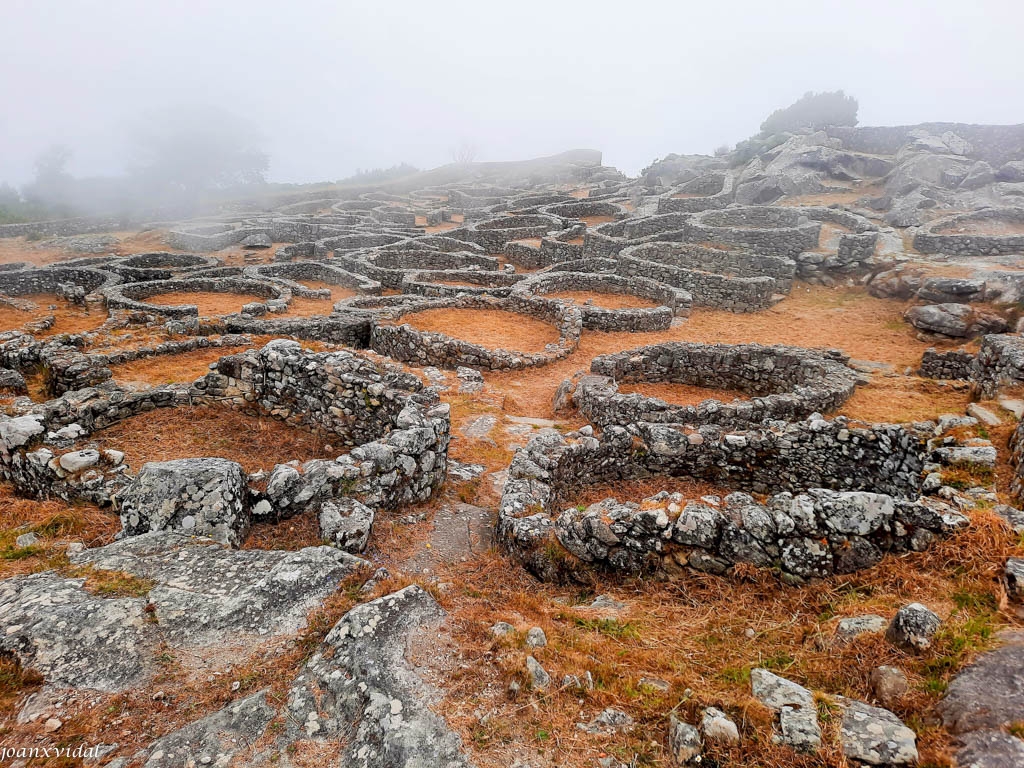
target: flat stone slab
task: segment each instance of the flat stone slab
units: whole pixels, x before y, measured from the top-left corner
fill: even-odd
[[[131,597],[103,597],[85,590],[85,578],[70,578],[51,571],[0,581],[0,648],[15,655],[21,664],[42,674],[47,683],[59,687],[119,691],[137,684],[151,674],[155,658],[164,646],[237,648],[255,639],[297,633],[305,624],[307,614],[348,575],[368,563],[331,547],[314,547],[293,551],[231,550],[208,539],[198,539],[171,532],[158,532],[125,539],[107,546],[69,555],[72,565],[134,575],[143,594]]]
[[[982,729],[995,729],[1024,720],[1024,631],[1007,631],[999,634],[1002,646],[980,656],[977,661],[958,674],[950,683],[945,697],[937,707],[947,728],[957,734]]]

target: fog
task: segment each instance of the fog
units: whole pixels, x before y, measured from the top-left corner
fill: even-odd
[[[988,123],[1024,122],[1024,59],[1015,38],[1024,26],[1024,4],[1016,0],[905,2],[763,2],[604,2],[407,2],[371,3],[247,0],[172,3],[131,0],[3,0],[0,29],[0,182],[22,185],[34,179],[36,158],[55,144],[70,150],[66,171],[78,177],[117,175],[138,167],[148,149],[181,131],[210,130],[237,148],[267,154],[267,180],[285,182],[332,181],[365,169],[407,162],[423,169],[450,162],[458,145],[473,145],[477,160],[519,159],[583,147],[603,150],[605,162],[632,174],[667,152],[705,153],[755,134],[764,116],[811,90],[843,89],[860,101],[860,124],[903,124],[937,120]]]

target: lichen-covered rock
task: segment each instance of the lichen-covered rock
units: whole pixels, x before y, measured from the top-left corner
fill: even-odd
[[[296,678],[288,694],[285,729],[277,743],[280,750],[302,739],[321,742],[347,739],[340,764],[360,768],[469,768],[459,738],[429,706],[437,694],[419,677],[406,654],[413,637],[441,623],[445,613],[427,592],[416,586],[411,586],[350,610],[327,635],[322,646]]]
[[[193,535],[208,536],[221,543],[239,547],[250,525],[250,514],[246,504],[247,485],[244,471],[239,463],[220,458],[196,458],[146,463],[131,483],[119,496],[121,520],[125,534],[129,536],[160,530],[174,530]]]
[[[839,705],[842,711],[841,736],[844,754],[848,758],[871,765],[896,766],[916,763],[918,759],[915,733],[900,721],[892,712],[857,701],[842,699]]]
[[[690,724],[680,720],[674,714],[670,716],[669,735],[669,754],[676,766],[687,766],[699,764],[702,751],[702,745],[701,736],[697,728]]]
[[[374,521],[374,511],[352,498],[344,497],[338,499],[323,501],[318,517],[320,538],[347,552],[358,553],[364,551],[368,542]]]
[[[919,603],[913,603],[899,609],[889,626],[886,635],[887,639],[895,645],[906,650],[917,651],[923,651],[930,647],[933,638],[941,623],[940,618],[933,612],[925,606]]]
[[[633,718],[627,713],[614,708],[607,708],[599,713],[590,721],[584,724],[578,724],[579,729],[587,733],[608,735],[631,730],[634,724]]]
[[[877,633],[885,630],[889,622],[883,617],[871,614],[846,618],[838,622],[836,630],[836,637],[841,640],[847,641],[866,633]]]
[[[0,580],[0,649],[17,658],[20,664],[41,674],[47,683],[59,687],[87,688],[105,691],[118,691],[139,683],[151,670],[152,649],[158,641],[159,634],[155,626],[147,620],[145,597],[110,599],[91,594],[83,589],[85,578],[63,578],[52,571]]]
[[[38,671],[50,685],[116,691],[138,684],[152,672],[152,661],[161,646],[237,648],[243,640],[297,632],[305,624],[307,613],[365,561],[324,546],[294,551],[230,550],[211,541],[165,531],[132,537],[104,547],[69,553],[72,564],[134,576],[138,597],[102,597],[85,590],[85,578],[67,578],[50,571],[0,581],[0,648],[16,656],[23,666]]]
[[[770,709],[778,713],[780,730],[778,741],[802,751],[815,751],[821,746],[821,732],[817,720],[817,712],[813,697],[808,689],[774,674],[764,669],[756,668],[751,670],[750,676],[753,696]]]
[[[226,707],[160,738],[149,747],[136,755],[133,759],[144,759],[143,768],[178,768],[183,765],[210,766],[227,766],[233,757],[246,749],[261,736],[275,714],[275,708],[268,704],[266,690],[233,702]]]

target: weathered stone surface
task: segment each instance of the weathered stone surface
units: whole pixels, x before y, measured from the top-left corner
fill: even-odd
[[[537,648],[546,647],[548,641],[543,629],[539,627],[534,627],[527,631],[526,641],[526,645],[533,648]]]
[[[997,315],[975,309],[965,304],[945,303],[941,304],[911,307],[906,313],[906,319],[917,328],[951,337],[963,338],[984,333],[1000,333],[1007,329],[1006,321]]]
[[[982,730],[964,734],[961,738],[963,745],[956,753],[957,764],[963,768],[1020,768],[1024,763],[1024,741],[1002,732],[993,730]]]
[[[275,714],[275,708],[268,704],[265,690],[231,703],[226,707],[161,738],[132,759],[145,760],[143,768],[178,768],[183,765],[210,766],[227,766],[233,757],[246,750],[260,737]]]
[[[146,463],[137,476],[119,497],[122,523],[125,533],[130,536],[153,531],[174,530],[191,535],[208,536],[221,543],[240,546],[250,525],[250,515],[245,503],[248,488],[244,471],[238,463],[219,458],[198,458]]]
[[[812,693],[805,688],[761,668],[751,669],[751,683],[753,696],[770,709],[778,713],[780,729],[779,741],[800,750],[815,751],[821,744],[821,732],[817,720],[817,712]]]
[[[939,703],[939,711],[947,728],[957,734],[982,729],[996,729],[1024,720],[1024,631],[1001,632],[1002,646],[980,656],[976,661],[961,672],[949,683],[945,698]]]
[[[869,684],[874,698],[885,707],[892,707],[905,694],[908,688],[908,683],[905,673],[896,667],[881,665],[872,670],[869,676]]]
[[[0,581],[0,645],[55,686],[113,691],[135,685],[152,673],[152,661],[162,644],[178,647],[237,646],[240,640],[296,632],[304,625],[308,611],[364,562],[322,546],[296,551],[232,551],[207,540],[164,531],[133,537],[102,547],[68,554],[74,565],[121,572],[137,578],[142,597],[102,597],[84,590],[84,578],[65,578],[51,571]]]
[[[590,722],[583,724],[578,724],[579,729],[585,732],[593,734],[613,734],[631,730],[634,724],[633,718],[627,713],[614,708],[607,708],[594,717]]]
[[[668,743],[669,741],[669,754],[675,765],[681,766],[699,765],[702,752],[702,745],[701,736],[697,728],[690,724],[680,720],[673,714],[670,718]]]
[[[703,711],[700,729],[705,741],[731,745],[739,744],[740,740],[738,729],[734,721],[718,708],[708,707]]]
[[[318,517],[320,538],[339,548],[350,553],[359,553],[364,551],[369,540],[374,520],[374,511],[354,499],[343,497],[332,500],[327,500],[322,503]]]
[[[532,656],[526,656],[526,665],[530,678],[532,688],[536,690],[545,690],[551,685],[551,679],[550,675],[539,662]]]
[[[917,763],[916,734],[888,710],[870,706],[861,702],[844,699],[839,703],[842,710],[841,736],[845,757],[870,765],[897,766]]]
[[[889,622],[883,617],[876,615],[871,614],[846,618],[839,621],[836,628],[836,635],[839,640],[850,640],[862,634],[869,633],[877,633],[885,630]]]
[[[469,768],[459,738],[429,706],[438,696],[418,675],[408,656],[409,645],[420,640],[443,620],[444,612],[427,592],[416,586],[409,587],[352,609],[335,626],[291,686],[285,710],[287,726],[277,743],[279,752],[300,739],[323,743],[346,738],[341,764],[355,768]]]
[[[915,651],[923,651],[930,647],[932,639],[940,626],[941,620],[936,614],[926,607],[919,603],[913,603],[899,609],[889,626],[886,635],[887,639],[895,645],[906,650]]]

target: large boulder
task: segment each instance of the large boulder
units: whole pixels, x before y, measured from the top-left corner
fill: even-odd
[[[147,749],[134,757],[144,759],[143,768],[178,768],[189,765],[208,766],[227,766],[231,760],[261,736],[276,713],[274,708],[267,701],[267,691],[260,692],[233,702],[224,708],[160,738]]]
[[[250,525],[250,512],[246,504],[247,482],[245,472],[238,463],[220,458],[192,458],[161,462],[151,462],[144,465],[135,479],[118,496],[122,524],[125,535],[132,536],[154,531],[173,530],[192,535],[208,536],[218,542],[237,547],[242,543]]]
[[[353,609],[338,622],[291,686],[286,706],[286,727],[278,742],[278,749],[303,738],[318,741],[347,740],[341,764],[355,768],[468,768],[460,739],[429,706],[438,696],[418,675],[409,657],[410,645],[443,620],[445,613],[429,594],[417,586],[411,586]]]
[[[975,663],[963,670],[950,682],[944,699],[939,705],[939,711],[947,728],[957,734],[982,729],[998,729],[1024,720],[1024,631],[1001,633],[1002,646],[980,656]]]
[[[132,757],[132,765],[142,762],[146,768],[169,768],[173,766],[234,765],[258,766],[295,765],[294,755],[316,754],[332,764],[360,768],[471,768],[459,738],[431,708],[438,693],[421,679],[416,667],[421,650],[436,656],[437,650],[429,647],[434,631],[446,614],[427,592],[416,586],[410,587],[356,607],[340,619],[290,685],[282,705],[262,690],[166,735]]]
[[[980,311],[965,304],[955,303],[943,303],[933,305],[915,306],[908,309],[905,315],[906,320],[918,329],[957,338],[964,338],[989,333],[1001,333],[1007,329],[1006,321],[999,316],[989,312]]]

